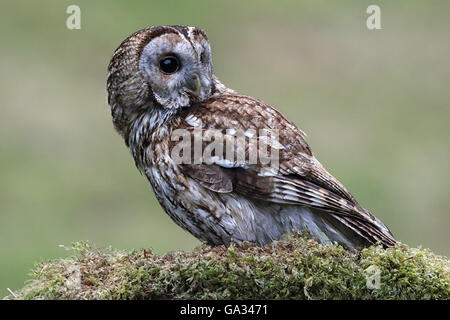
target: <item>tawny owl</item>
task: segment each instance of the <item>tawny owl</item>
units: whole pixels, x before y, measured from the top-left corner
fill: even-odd
[[[147,177],[161,206],[177,224],[204,242],[214,245],[243,241],[248,241],[263,245],[281,238],[283,234],[306,229],[320,243],[339,243],[353,250],[379,242],[386,247],[393,246],[396,241],[387,227],[368,211],[361,207],[341,183],[326,171],[313,155],[302,131],[272,107],[257,99],[239,94],[223,85],[213,73],[210,47],[207,36],[201,29],[185,26],[156,26],[141,30],[126,38],[115,51],[108,68],[107,91],[114,126],[124,139],[140,172]],[[222,143],[222,154],[216,144],[208,156],[193,149],[206,150],[212,141]],[[258,157],[259,148],[264,149],[277,157]],[[193,138],[184,139],[181,147],[180,132]]]

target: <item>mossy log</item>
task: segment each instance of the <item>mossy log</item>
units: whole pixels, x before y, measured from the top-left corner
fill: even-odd
[[[74,254],[68,258],[38,263],[32,272],[32,277],[21,290],[10,294],[4,299],[450,299],[450,264],[448,258],[436,255],[425,249],[410,248],[402,244],[386,250],[374,245],[357,253],[350,252],[338,245],[324,246],[304,236],[292,236],[265,247],[260,247],[247,243],[238,245],[210,247],[201,245],[192,252],[173,252],[158,256],[147,250],[135,250],[128,252],[110,248],[99,250],[87,243],[75,243],[72,247]]]

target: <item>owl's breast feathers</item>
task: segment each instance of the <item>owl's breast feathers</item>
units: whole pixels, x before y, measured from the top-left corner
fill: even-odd
[[[351,230],[367,244],[381,243],[387,248],[397,243],[391,233],[385,225],[368,211],[361,207],[344,186],[329,173],[323,167],[314,157],[309,146],[305,140],[305,134],[272,107],[256,99],[240,95],[218,95],[183,110],[169,119],[163,124],[147,134],[148,144],[153,152],[153,159],[149,159],[144,147],[136,157],[149,165],[159,163],[175,167],[170,170],[163,166],[167,174],[179,175],[180,184],[189,189],[188,177],[202,186],[208,192],[220,194],[233,194],[250,199],[281,205],[296,205],[313,209],[326,214],[339,224]],[[264,142],[268,150],[276,148],[278,165],[275,171],[259,161],[250,163],[248,160],[254,152],[247,146],[244,152],[246,156],[244,161],[236,162],[238,148],[234,148],[233,160],[227,158],[228,154],[221,157],[214,156],[213,163],[204,158],[176,164],[169,158],[178,141],[168,137],[174,132],[181,129],[190,132],[200,132],[208,136],[208,131],[217,130],[224,133],[218,137],[223,140],[225,145],[236,132],[253,132],[247,138],[262,142],[261,129],[276,131],[278,135],[276,141],[265,138]],[[202,147],[206,149],[212,138],[202,142]],[[159,158],[164,154],[165,160]],[[194,158],[194,152],[190,155]]]

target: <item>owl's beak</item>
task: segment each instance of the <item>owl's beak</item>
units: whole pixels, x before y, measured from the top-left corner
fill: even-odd
[[[194,74],[194,75],[187,83],[187,87],[189,91],[189,93],[193,95],[197,98],[200,96],[201,92],[202,86],[199,75],[198,74]]]

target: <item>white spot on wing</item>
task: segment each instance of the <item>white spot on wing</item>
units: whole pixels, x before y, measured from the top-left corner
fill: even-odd
[[[202,127],[202,121],[198,118],[192,115],[190,115],[186,117],[185,120],[188,124],[194,127]]]
[[[269,146],[270,146],[275,149],[284,149],[284,147],[280,142],[275,139],[273,139],[267,136],[260,136],[259,138],[260,142],[261,142]]]

